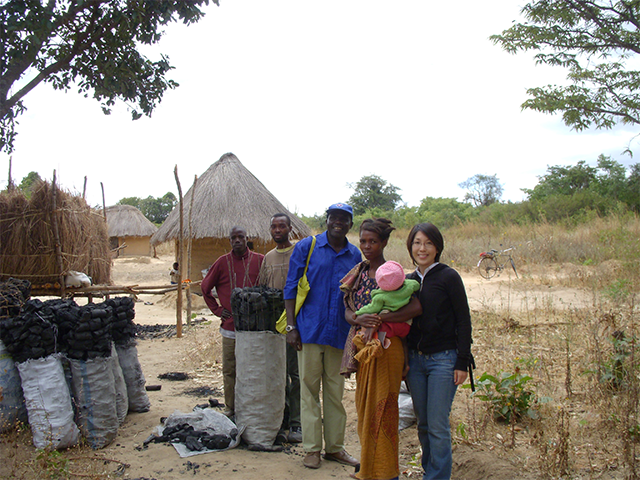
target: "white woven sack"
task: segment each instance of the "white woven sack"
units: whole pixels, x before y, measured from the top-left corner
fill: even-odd
[[[72,376],[72,389],[77,408],[77,423],[84,437],[90,446],[95,449],[102,448],[110,444],[116,437],[119,424],[116,409],[116,396],[111,357],[100,357],[93,359],[85,360],[69,359]]]
[[[59,354],[54,354],[43,358],[29,360],[16,364],[21,377],[22,387],[35,447],[39,449],[62,449],[77,445],[79,438],[79,431],[74,421],[70,393],[68,388]]]
[[[116,349],[118,354],[118,358],[127,388],[129,411],[134,412],[147,412],[150,408],[150,402],[145,387],[146,382],[138,357],[137,349],[134,343],[129,345],[116,345]]]
[[[235,412],[237,425],[240,431],[244,426],[242,437],[247,444],[268,447],[273,445],[282,423],[285,404],[286,374],[286,340],[284,335],[267,331],[236,331],[236,345],[235,349],[236,363]]]
[[[114,383],[116,395],[116,409],[119,425],[124,423],[129,408],[127,388],[123,373],[119,362],[117,350],[112,342],[111,355],[110,359],[114,378]]]

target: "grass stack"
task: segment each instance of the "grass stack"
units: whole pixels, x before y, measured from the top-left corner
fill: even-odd
[[[106,223],[101,215],[89,207],[83,198],[66,192],[47,182],[42,182],[28,199],[21,190],[14,189],[0,193],[0,281],[11,277],[31,281],[34,289],[48,285],[52,286],[59,282],[61,275],[72,270],[85,273],[90,276],[95,284],[110,284],[111,258]],[[60,246],[59,252],[55,249],[58,242]]]

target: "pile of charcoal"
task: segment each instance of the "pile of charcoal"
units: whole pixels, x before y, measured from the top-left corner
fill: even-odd
[[[13,278],[9,278],[6,282],[0,282],[0,319],[19,315],[22,305],[30,298],[31,288],[30,282],[26,280],[21,280]]]
[[[232,291],[231,298],[231,304],[235,329],[239,331],[270,331],[277,333],[275,326],[284,309],[284,303],[282,290],[263,286],[255,287],[237,288]]]
[[[53,320],[57,326],[58,344],[57,352],[68,353],[69,348],[73,339],[73,333],[77,327],[81,311],[81,307],[72,299],[53,299],[44,302],[44,307],[48,308],[53,313]]]
[[[114,317],[111,326],[111,333],[114,343],[119,345],[128,343],[136,337],[137,331],[136,324],[132,321],[135,317],[134,300],[130,297],[116,297],[103,302],[112,308]]]
[[[88,304],[80,307],[73,299],[56,299],[43,302],[38,299],[23,301],[23,291],[16,285],[6,282],[0,285],[0,298],[5,300],[0,306],[7,315],[0,317],[0,337],[10,355],[17,362],[45,357],[53,353],[65,353],[70,359],[84,360],[102,357],[109,357],[111,353],[111,340],[124,345],[136,336],[135,314],[133,300],[128,297],[117,297],[98,304]]]
[[[57,327],[52,310],[37,298],[26,302],[22,307],[18,316],[3,318],[0,322],[0,338],[14,361],[23,362],[29,359],[36,359],[48,356],[57,351]]]
[[[80,360],[94,359],[100,357],[109,357],[111,354],[111,324],[113,316],[113,309],[105,303],[99,304],[90,304],[80,307],[80,315],[77,321],[77,326],[73,331],[69,333],[68,342],[67,354],[69,358]]]
[[[237,429],[232,429],[229,435],[223,434],[213,434],[203,431],[196,431],[192,425],[185,423],[169,427],[164,428],[161,436],[150,437],[150,441],[157,443],[167,442],[174,443],[183,443],[190,451],[201,451],[205,449],[214,450],[226,449],[236,437],[238,433]]]

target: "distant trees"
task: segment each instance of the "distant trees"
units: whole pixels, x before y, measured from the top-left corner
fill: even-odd
[[[488,206],[499,201],[503,193],[503,188],[496,175],[490,175],[477,174],[458,184],[459,187],[467,190],[463,201],[470,201],[475,207]]]
[[[169,192],[162,197],[155,198],[151,196],[144,199],[137,197],[126,197],[117,202],[118,205],[130,205],[139,209],[147,219],[156,224],[162,224],[177,203],[177,198],[173,193]]]
[[[618,208],[618,204],[622,203],[635,212],[640,212],[640,164],[631,165],[628,176],[624,166],[607,156],[599,155],[596,167],[589,166],[584,160],[572,166],[547,166],[547,174],[540,176],[538,184],[532,189],[522,189],[527,195],[529,201],[536,205],[539,210],[543,209],[547,215],[552,211],[561,210],[564,216],[571,216],[585,209],[590,209],[604,215],[613,210]]]
[[[31,171],[23,178],[21,182],[18,186],[18,189],[22,190],[26,197],[30,198],[33,192],[38,185],[44,181],[37,172]]]
[[[376,175],[363,176],[359,181],[354,184],[348,184],[355,191],[347,202],[353,207],[354,215],[359,215],[373,209],[379,209],[387,211],[393,211],[402,201],[401,197],[397,192],[401,189],[388,183],[387,181]]]

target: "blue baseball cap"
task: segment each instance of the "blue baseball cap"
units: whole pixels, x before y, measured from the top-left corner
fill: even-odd
[[[327,208],[326,213],[329,214],[329,212],[339,210],[339,211],[343,211],[347,213],[352,217],[353,217],[353,210],[351,206],[347,204],[343,203],[336,203],[331,205],[331,206]]]

